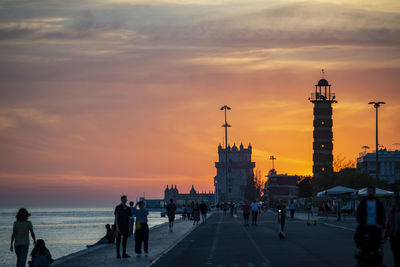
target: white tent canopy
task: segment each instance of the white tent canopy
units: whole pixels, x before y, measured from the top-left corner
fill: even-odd
[[[321,197],[336,196],[349,195],[353,193],[356,193],[357,191],[358,190],[342,186],[337,186],[317,193],[317,197]]]
[[[379,197],[391,196],[395,193],[393,192],[377,188],[376,189],[376,196]],[[361,196],[367,196],[368,194],[368,188],[361,188],[363,189],[358,190],[358,195]]]

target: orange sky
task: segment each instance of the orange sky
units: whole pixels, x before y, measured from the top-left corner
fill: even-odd
[[[3,1],[0,5],[0,157],[0,204],[37,205],[103,205],[117,202],[120,195],[126,193],[131,200],[144,194],[150,198],[161,198],[166,184],[176,184],[181,192],[188,192],[193,183],[198,190],[213,190],[214,163],[217,158],[217,147],[223,137],[223,113],[218,109],[225,104],[233,107],[227,118],[232,127],[229,132],[230,143],[252,144],[255,166],[265,175],[272,162],[266,159],[272,154],[277,157],[276,166],[279,173],[310,174],[312,167],[312,105],[307,100],[320,76],[323,67],[339,102],[334,105],[334,153],[353,159],[357,157],[362,145],[374,146],[374,109],[366,103],[377,100],[387,101],[380,111],[380,143],[393,150],[395,142],[400,142],[400,88],[400,3],[396,1],[282,1],[175,0],[155,1],[122,0],[84,1],[69,2],[42,0],[37,1]]]

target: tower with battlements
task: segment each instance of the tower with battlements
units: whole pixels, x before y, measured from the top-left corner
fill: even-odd
[[[331,86],[326,79],[321,78],[315,86],[315,90],[311,95],[309,101],[315,105],[313,110],[314,116],[313,126],[314,124],[313,139],[314,139],[313,146],[313,170],[314,178],[324,174],[333,172],[333,135],[332,128],[333,124],[332,115],[332,104],[337,103],[335,94],[331,90]]]
[[[214,178],[215,191],[216,197],[216,202],[227,202],[232,201],[236,202],[244,200],[244,189],[247,183],[247,179],[254,176],[254,172],[255,162],[251,161],[252,148],[250,144],[247,149],[241,144],[239,148],[235,145],[232,147],[228,146],[226,151],[220,144],[218,147],[218,162],[215,162],[215,166],[217,170],[217,174]],[[227,162],[225,158],[226,155],[225,152],[227,152]],[[227,176],[226,173],[226,169],[227,167]]]

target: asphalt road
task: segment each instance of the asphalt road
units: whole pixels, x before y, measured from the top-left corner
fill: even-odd
[[[354,254],[356,250],[353,240],[353,234],[354,224],[347,225],[335,224],[326,225],[322,223],[315,226],[307,226],[304,220],[287,220],[286,229],[287,238],[279,241],[278,234],[278,226],[276,215],[264,211],[260,216],[258,226],[243,226],[241,214],[232,218],[229,214],[225,216],[221,213],[214,213],[206,224],[197,228],[167,253],[155,262],[154,266],[184,266],[188,267],[203,266],[265,266],[281,267],[288,266],[306,267],[315,266],[319,267],[326,266],[350,267],[355,265]],[[384,248],[384,262],[387,267],[393,266],[392,255],[389,245],[387,243]]]

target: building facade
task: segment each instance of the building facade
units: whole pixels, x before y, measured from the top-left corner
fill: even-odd
[[[320,79],[315,87],[315,91],[308,100],[314,104],[314,119],[313,124],[314,128],[313,135],[314,140],[313,145],[313,172],[315,178],[326,173],[333,173],[333,135],[332,128],[333,124],[332,115],[332,104],[337,103],[335,94],[331,92],[331,86],[326,79]]]
[[[218,147],[218,162],[215,162],[215,166],[217,170],[217,174],[214,178],[215,191],[216,197],[216,203],[233,201],[234,202],[242,201],[244,198],[244,189],[249,178],[254,176],[254,172],[255,162],[251,161],[252,148],[250,144],[247,149],[241,144],[239,148],[235,145],[232,147],[228,146],[225,150],[220,144]]]
[[[171,198],[172,198],[178,206],[190,205],[192,201],[194,203],[198,202],[199,203],[203,201],[207,203],[209,205],[214,205],[215,201],[215,194],[212,192],[204,193],[199,193],[195,190],[193,184],[189,193],[187,194],[183,194],[179,193],[179,191],[176,186],[171,185],[171,189],[167,184],[165,191],[164,192],[164,201],[168,204]]]
[[[379,166],[378,171],[379,169],[379,175],[380,179],[384,179],[390,183],[400,183],[400,150],[392,151],[387,151],[386,149],[382,149],[378,151],[379,160],[378,162]],[[376,156],[375,152],[370,153],[362,152],[357,159],[357,169],[367,171],[374,178],[376,174]]]
[[[264,191],[264,198],[271,203],[275,203],[281,200],[289,200],[297,197],[298,188],[297,184],[299,180],[299,176],[293,175],[271,173],[265,177],[269,178],[265,184]]]

